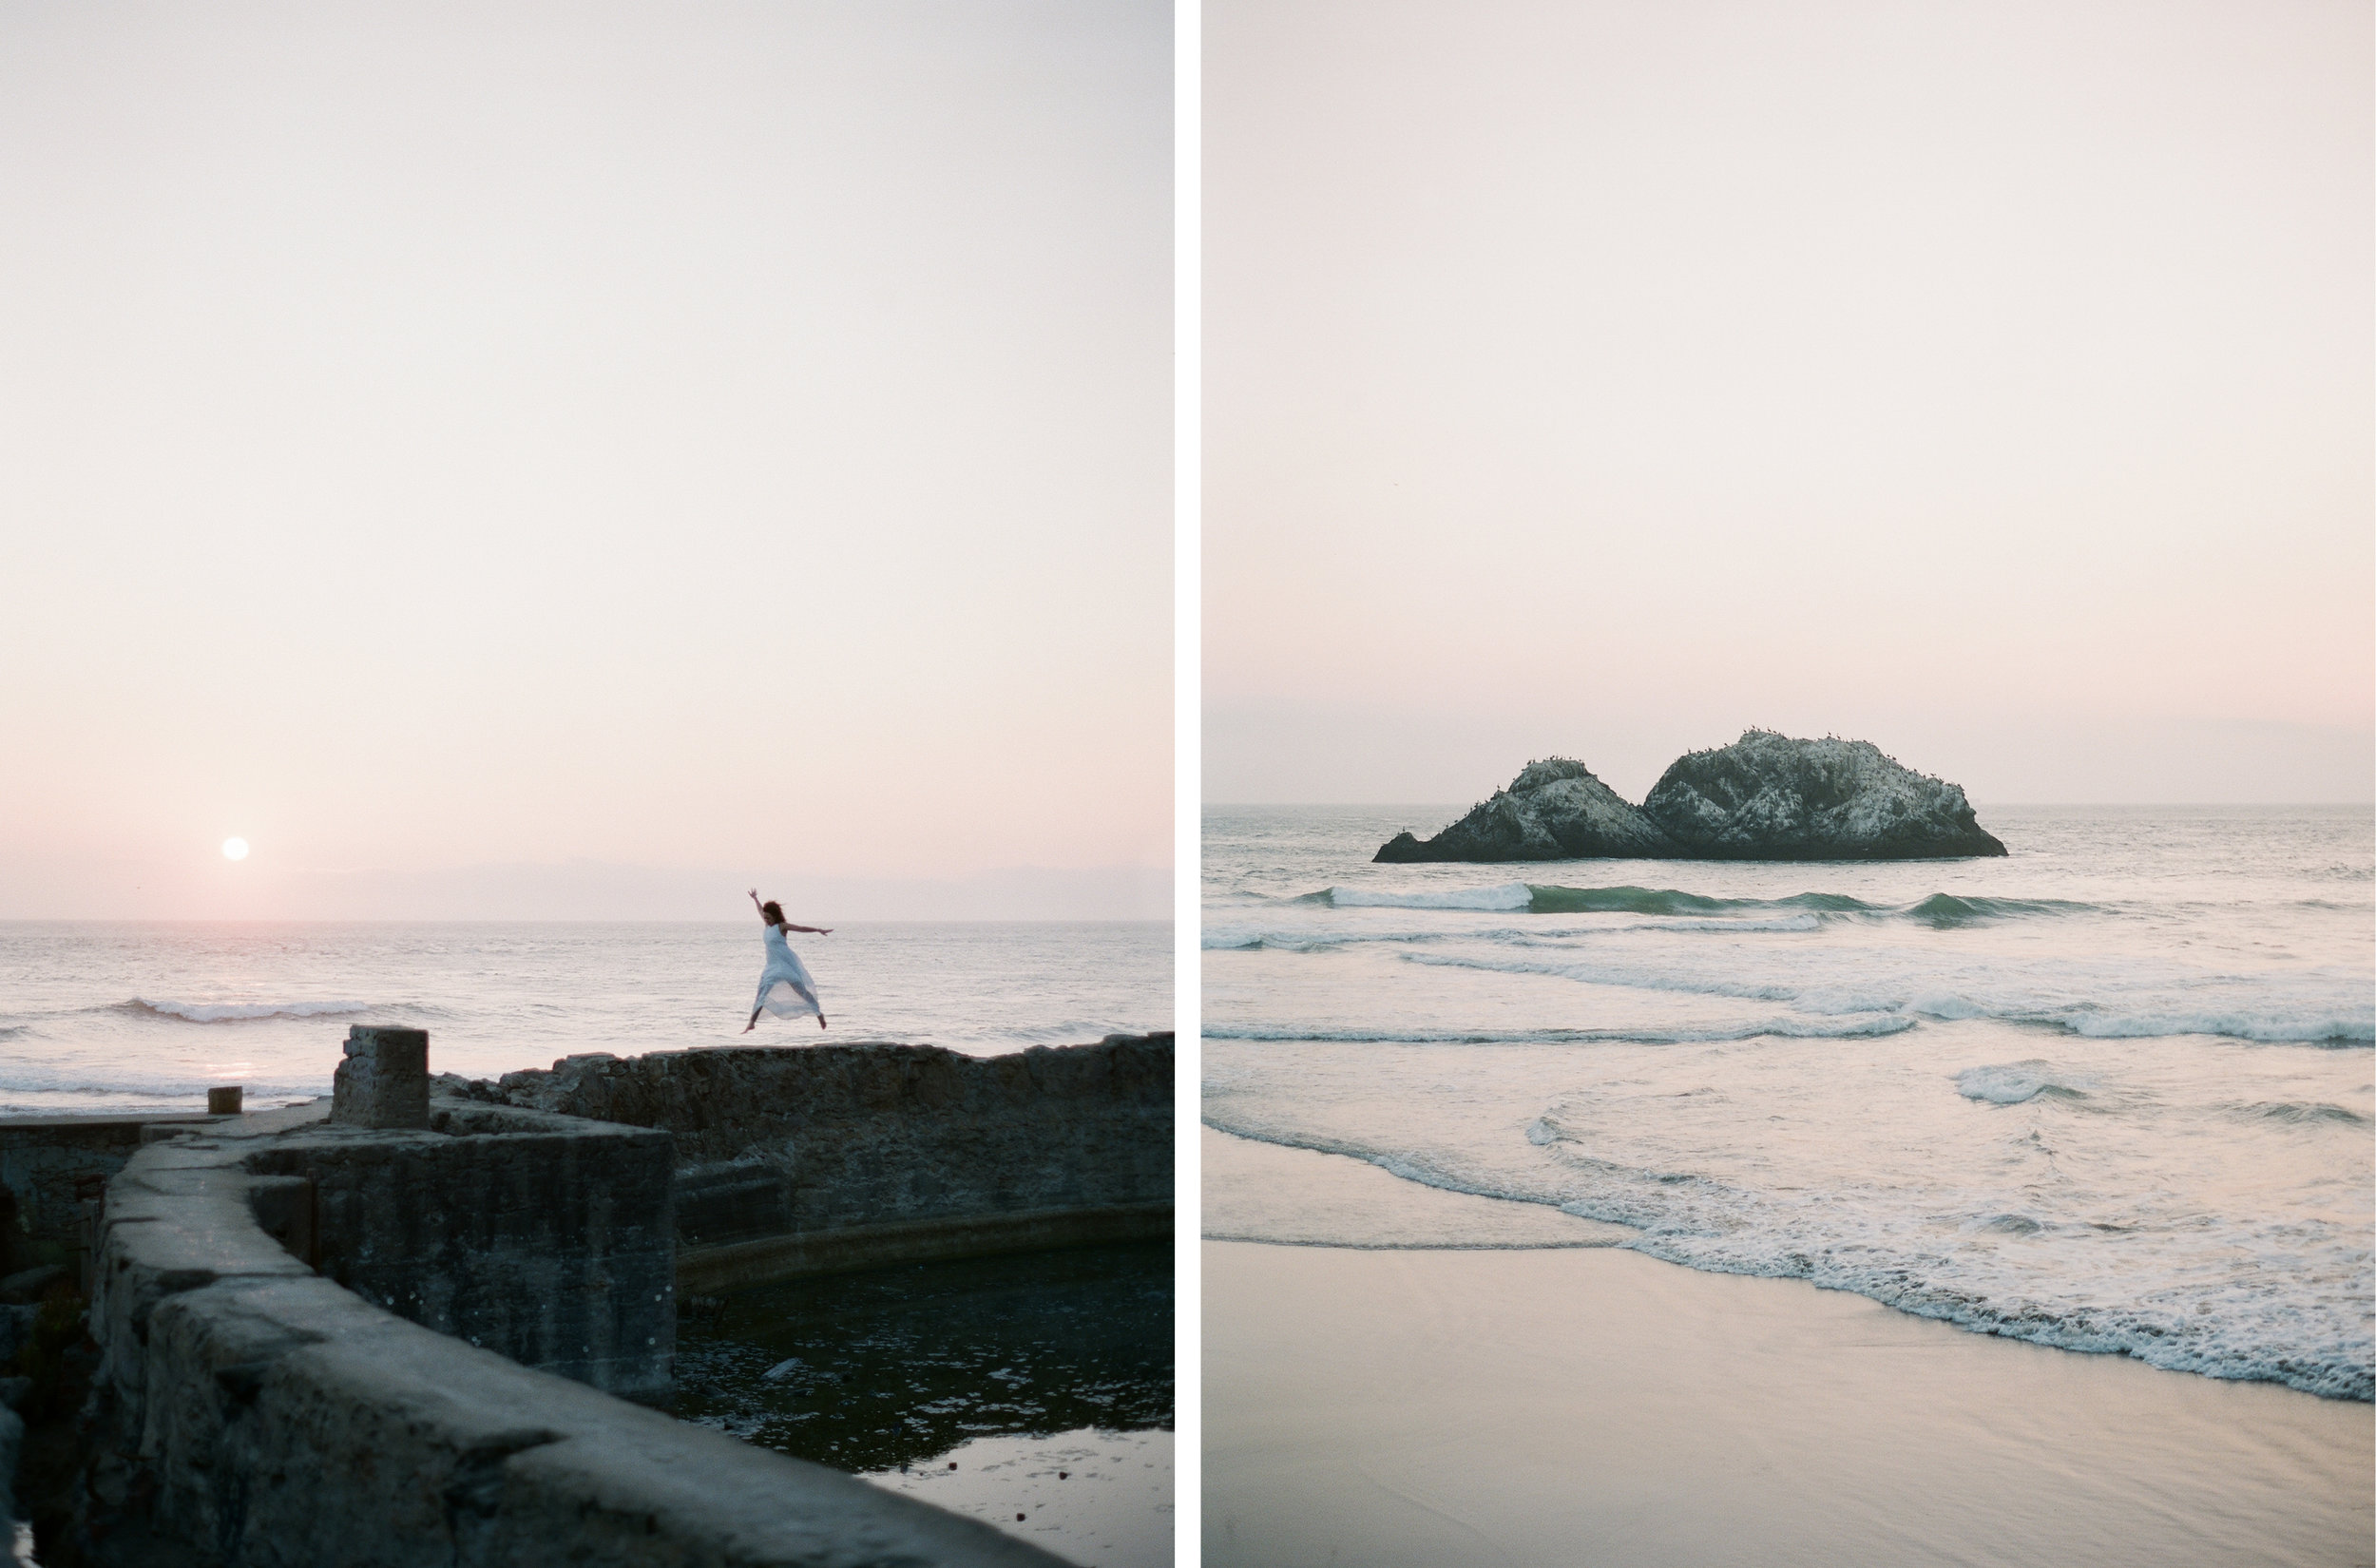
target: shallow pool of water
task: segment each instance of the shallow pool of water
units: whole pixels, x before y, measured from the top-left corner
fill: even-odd
[[[788,1282],[686,1306],[679,1325],[675,1412],[681,1418],[968,1513],[1091,1568],[1169,1563],[1172,1554],[1173,1286],[1170,1244],[1147,1243],[918,1265]]]

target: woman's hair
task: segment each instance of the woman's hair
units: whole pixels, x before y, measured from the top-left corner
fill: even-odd
[[[771,924],[780,926],[785,924],[785,917],[778,901],[768,900],[761,907],[761,912],[765,920]]]

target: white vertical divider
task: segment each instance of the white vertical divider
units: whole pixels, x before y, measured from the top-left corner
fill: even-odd
[[[1195,1563],[1200,1557],[1200,890],[1201,794],[1200,614],[1201,344],[1200,160],[1201,0],[1173,0],[1175,377],[1174,411],[1175,849],[1174,852],[1176,1040],[1175,1130],[1176,1358],[1176,1562]]]

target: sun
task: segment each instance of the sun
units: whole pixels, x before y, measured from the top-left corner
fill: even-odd
[[[239,837],[225,839],[221,847],[221,851],[225,858],[236,862],[246,858],[249,852],[248,841]]]

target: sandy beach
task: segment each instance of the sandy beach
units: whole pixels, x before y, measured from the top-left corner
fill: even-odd
[[[1696,1272],[1618,1249],[1387,1252],[1213,1241],[1204,1244],[1204,1562],[1219,1564],[1603,1564],[1618,1568],[1698,1564],[2369,1564],[2376,1410],[2265,1384],[2230,1383],[1978,1335],[1797,1282]]]

